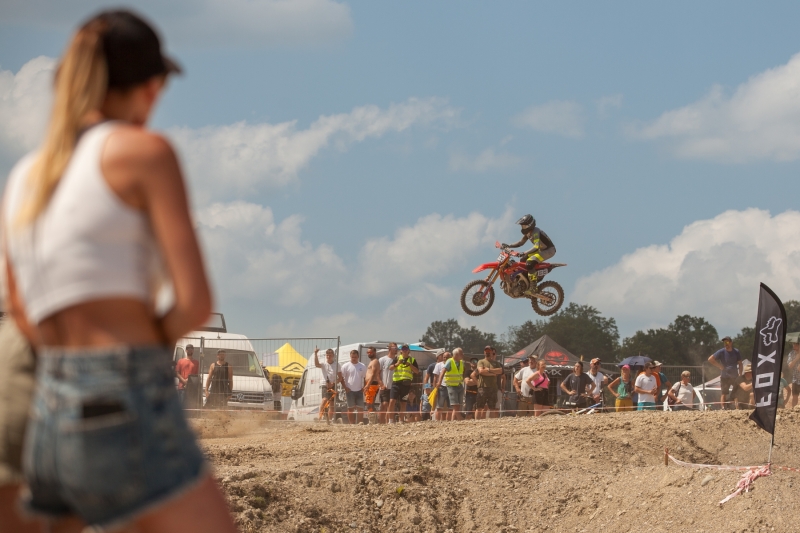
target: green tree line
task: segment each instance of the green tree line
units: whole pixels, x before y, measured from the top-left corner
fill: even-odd
[[[593,306],[571,303],[548,319],[528,320],[518,326],[510,326],[506,333],[499,335],[479,330],[474,326],[467,328],[460,326],[456,319],[432,322],[419,340],[431,346],[441,347],[451,350],[456,347],[462,347],[468,354],[481,354],[485,345],[492,345],[502,354],[513,354],[546,334],[572,353],[585,359],[598,357],[608,362],[618,361],[632,355],[643,354],[669,365],[697,366],[705,362],[710,355],[722,346],[717,329],[704,318],[687,315],[679,315],[665,328],[640,330],[621,341],[615,318],[605,317]],[[749,358],[753,347],[755,331],[753,327],[744,327],[733,339],[734,346],[741,350],[744,358]],[[800,331],[800,302],[792,300],[784,303],[787,314],[786,332]]]

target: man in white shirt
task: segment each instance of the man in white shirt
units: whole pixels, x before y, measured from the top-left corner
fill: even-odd
[[[350,361],[343,364],[339,373],[340,379],[346,390],[348,418],[350,424],[361,423],[365,406],[364,401],[364,390],[366,387],[366,382],[367,366],[359,361],[359,350],[351,350],[350,355]]]
[[[334,361],[335,357],[334,349],[326,349],[326,361],[320,362],[318,359],[318,353],[319,349],[315,347],[314,356],[314,362],[316,367],[321,369],[325,383],[321,386],[323,390],[322,394],[324,398],[330,398],[328,409],[328,422],[334,422],[335,400],[335,387],[337,379],[336,365]]]
[[[591,393],[595,404],[603,401],[603,388],[608,382],[608,378],[599,371],[601,362],[600,358],[593,358],[590,363],[590,369],[587,374],[594,383],[594,387]]]
[[[655,398],[657,391],[657,382],[653,372],[654,367],[652,363],[647,363],[644,368],[644,372],[640,374],[636,379],[634,389],[638,395],[638,405],[637,410],[642,411],[646,410],[655,411]]]
[[[381,372],[381,386],[379,394],[380,402],[379,423],[384,424],[388,422],[388,416],[387,416],[390,400],[390,394],[393,381],[393,377],[394,371],[390,368],[397,355],[398,348],[396,343],[390,342],[388,345],[388,354],[380,358],[379,361]]]
[[[523,364],[519,371],[514,374],[513,379],[513,385],[518,395],[518,399],[517,416],[530,416],[532,403],[532,392],[530,386],[527,382],[529,377],[535,373],[537,368],[537,358],[532,356],[527,360],[522,360]]]

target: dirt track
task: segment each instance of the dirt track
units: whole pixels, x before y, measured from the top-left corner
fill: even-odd
[[[749,411],[693,413],[631,413],[584,416],[561,416],[448,423],[429,422],[392,426],[352,426],[271,422],[260,426],[246,420],[203,421],[197,425],[204,445],[243,531],[340,532],[451,532],[602,531],[690,532],[800,531],[800,473],[775,471],[771,477],[757,479],[753,492],[736,497],[721,508],[717,503],[734,489],[740,473],[663,466],[663,449],[666,445],[677,458],[698,463],[753,465],[765,463],[769,436],[747,419]],[[800,410],[780,411],[773,464],[800,468]]]

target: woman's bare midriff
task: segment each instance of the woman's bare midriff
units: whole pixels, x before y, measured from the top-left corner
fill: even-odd
[[[139,300],[124,298],[113,298],[82,303],[65,309],[43,320],[36,328],[38,338],[33,340],[35,345],[69,347],[98,347],[120,345],[130,345],[134,346],[163,344],[164,340],[160,334],[152,308]]]

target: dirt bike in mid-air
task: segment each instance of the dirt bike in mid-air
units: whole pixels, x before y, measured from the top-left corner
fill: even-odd
[[[542,316],[549,316],[557,312],[561,307],[564,301],[564,290],[556,281],[541,281],[543,277],[555,268],[568,265],[561,263],[550,263],[542,262],[536,266],[537,278],[537,289],[533,296],[524,295],[530,284],[526,263],[515,260],[520,254],[496,242],[495,247],[501,249],[501,253],[495,262],[485,263],[475,268],[474,274],[489,269],[489,274],[485,279],[475,280],[467,284],[461,293],[461,307],[468,314],[472,316],[478,316],[487,312],[493,304],[495,296],[493,285],[500,278],[500,286],[507,295],[513,298],[530,298],[534,312]]]

